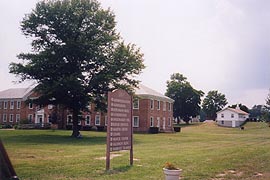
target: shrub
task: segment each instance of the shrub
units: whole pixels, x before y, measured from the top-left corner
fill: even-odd
[[[180,132],[181,131],[181,127],[174,127],[174,131],[176,132]]]
[[[159,128],[157,127],[150,127],[149,129],[149,133],[154,134],[160,133],[159,132]]]

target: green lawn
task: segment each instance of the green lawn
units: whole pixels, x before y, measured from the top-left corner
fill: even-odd
[[[129,165],[129,152],[117,152],[113,154],[121,155],[114,157],[111,161],[111,172],[105,172],[106,133],[100,132],[87,131],[82,132],[84,139],[76,139],[69,138],[71,131],[33,130],[0,130],[0,136],[3,141],[11,160],[20,179],[45,179],[89,179],[106,180],[147,179],[158,180],[164,179],[162,167],[166,161],[172,162],[183,170],[182,179],[189,180],[196,180],[251,179],[270,180],[270,128],[264,123],[247,123],[244,130],[218,127],[213,124],[201,123],[203,124],[193,125],[183,127],[181,133],[165,134],[134,134],[134,164],[131,168]]]

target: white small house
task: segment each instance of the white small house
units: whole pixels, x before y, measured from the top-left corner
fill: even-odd
[[[249,116],[250,115],[246,112],[241,110],[237,104],[237,106],[234,110],[234,108],[230,108],[228,107],[218,112],[217,111],[217,116],[216,121],[218,125],[228,127],[240,127],[246,120]]]

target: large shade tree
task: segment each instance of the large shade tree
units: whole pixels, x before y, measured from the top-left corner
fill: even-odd
[[[174,118],[177,118],[177,122],[179,123],[180,118],[184,120],[188,124],[190,120],[190,117],[194,117],[200,113],[200,109],[201,97],[202,97],[204,93],[202,91],[194,89],[189,82],[188,82],[186,77],[179,73],[174,73],[176,74],[172,74],[170,79],[167,83],[167,90],[165,95],[173,99],[174,101],[174,105],[173,114]]]
[[[266,99],[266,110],[264,114],[264,118],[266,122],[267,121],[269,124],[270,127],[270,90],[269,88],[269,93]]]
[[[40,104],[57,104],[62,106],[71,110],[73,114],[73,131],[72,136],[77,137],[80,135],[78,124],[79,120],[78,116],[82,110],[85,110],[89,102],[94,102],[98,108],[105,109],[106,105],[106,93],[116,88],[122,88],[131,90],[133,86],[137,85],[138,81],[134,80],[134,75],[139,74],[144,67],[142,60],[143,56],[139,49],[132,44],[125,44],[115,29],[116,24],[114,13],[109,9],[104,10],[96,0],[45,0],[37,3],[31,13],[26,15],[21,23],[21,29],[24,35],[32,39],[32,51],[29,53],[22,53],[17,56],[24,61],[10,64],[10,72],[20,77],[19,81],[34,80],[37,84],[34,90],[40,94],[40,97],[34,102]]]
[[[215,120],[217,115],[216,116],[216,112],[220,111],[226,104],[227,106],[227,100],[224,94],[220,93],[216,90],[212,90],[214,91],[209,91],[203,101],[202,106],[203,110],[206,114],[207,119],[210,119]]]
[[[249,111],[248,107],[240,103],[241,104],[235,104],[228,107],[233,108],[235,109],[237,106],[241,109],[240,110],[247,112],[248,114],[249,112]]]

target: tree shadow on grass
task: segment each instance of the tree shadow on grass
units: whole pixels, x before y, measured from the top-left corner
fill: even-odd
[[[76,139],[76,138],[66,135],[52,134],[48,134],[45,133],[41,134],[24,134],[2,137],[3,142],[5,143],[5,142],[9,144],[13,143],[20,144],[35,144],[39,145],[44,144],[55,144],[70,145],[68,144],[77,145],[101,145],[106,144],[106,137],[93,136],[93,137],[86,136],[80,139]]]

